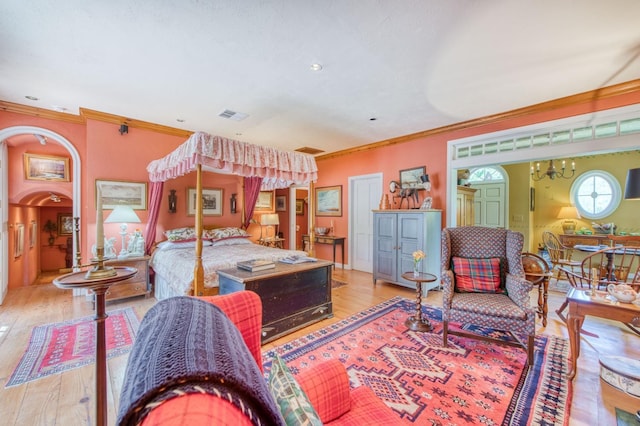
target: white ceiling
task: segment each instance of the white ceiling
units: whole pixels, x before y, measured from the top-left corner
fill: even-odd
[[[192,131],[199,130],[231,138],[288,149],[310,146],[331,152],[447,125],[640,78],[640,1],[634,0],[375,0],[137,0],[64,0],[1,0],[0,5],[0,99],[46,109],[62,108],[76,115],[81,107]],[[226,108],[250,115],[244,121],[234,121],[216,116]],[[320,72],[309,70],[312,62],[324,65]],[[40,99],[34,102],[24,97],[29,95]]]

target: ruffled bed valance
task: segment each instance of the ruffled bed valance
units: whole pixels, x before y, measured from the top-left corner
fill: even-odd
[[[212,135],[202,132],[196,132],[171,153],[160,159],[152,161],[147,167],[150,181],[155,182],[163,182],[194,171],[199,163],[205,170],[221,173],[233,174],[247,177],[252,176],[263,177],[262,190],[269,190],[288,187],[294,184],[306,184],[317,180],[317,166],[314,158],[309,155],[291,151],[285,151],[270,147],[256,145]]]

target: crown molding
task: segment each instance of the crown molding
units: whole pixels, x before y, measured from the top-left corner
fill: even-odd
[[[79,115],[61,112],[40,108],[4,101],[0,100],[0,110],[15,113],[28,115],[42,118],[81,124],[86,121]]]
[[[88,119],[121,125],[124,124],[132,128],[138,128],[175,136],[179,136],[187,138],[193,134],[192,131],[161,125],[117,115],[102,112],[84,108],[80,108],[80,115],[61,112],[14,103],[0,100],[0,110],[42,118],[69,122],[79,124],[84,124]]]
[[[80,114],[87,119],[89,119],[120,125],[126,125],[133,128],[143,129],[170,135],[183,137],[187,138],[194,133],[191,131],[185,130],[168,126],[161,125],[131,118],[102,112],[84,108],[80,108]]]
[[[427,137],[496,123],[516,118],[576,105],[592,103],[601,100],[628,94],[640,92],[640,78],[631,81],[553,100],[505,112],[453,124],[402,136],[381,141],[327,154],[316,156],[316,160],[324,160],[342,156],[366,151],[382,147],[408,142],[415,139]]]

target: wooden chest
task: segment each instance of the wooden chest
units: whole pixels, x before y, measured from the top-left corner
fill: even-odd
[[[293,265],[276,263],[276,268],[257,272],[251,272],[233,268],[218,271],[219,279],[219,294],[228,294],[236,291],[249,290],[256,292],[262,300],[263,308],[262,343],[268,342],[313,323],[333,316],[331,296],[331,278],[332,262],[318,260],[317,262],[309,262]]]

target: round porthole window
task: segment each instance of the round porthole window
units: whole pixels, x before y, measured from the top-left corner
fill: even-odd
[[[606,217],[613,213],[617,208],[621,200],[621,189],[620,185],[615,177],[609,173],[601,170],[592,170],[582,174],[576,179],[572,185],[570,195],[571,199],[582,217],[589,219],[601,219]]]

